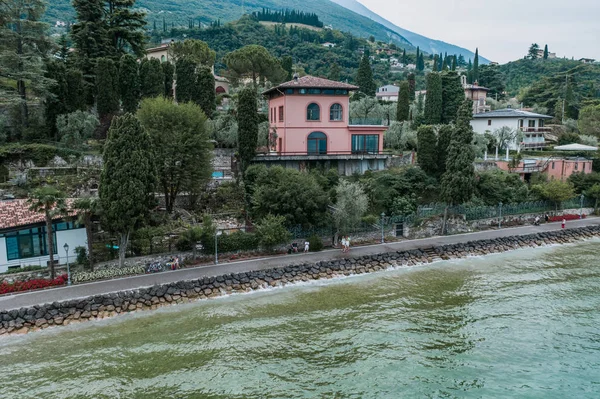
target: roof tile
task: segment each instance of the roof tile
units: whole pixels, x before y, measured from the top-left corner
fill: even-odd
[[[356,90],[360,87],[346,83],[333,81],[331,80],[307,75],[300,78],[289,81],[281,84],[268,90],[263,93],[264,94],[274,91],[278,89],[297,88],[310,88],[333,89],[337,89]]]
[[[0,229],[6,229],[11,228],[44,222],[45,219],[43,214],[29,210],[29,205],[26,199],[15,199],[17,200],[0,201]],[[78,213],[75,211],[70,211],[69,216],[74,216]],[[70,199],[66,201],[69,206],[74,201]],[[59,216],[54,219],[56,220],[63,218]]]

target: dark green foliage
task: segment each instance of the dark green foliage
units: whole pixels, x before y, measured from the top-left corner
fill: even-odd
[[[194,101],[202,110],[207,117],[211,119],[216,109],[216,103],[215,80],[210,68],[204,66],[197,68],[196,87],[194,93]]]
[[[456,125],[453,131],[451,141],[448,150],[446,165],[446,171],[441,180],[441,196],[443,200],[450,204],[461,204],[470,201],[473,195],[475,183],[474,174],[474,164],[475,154],[472,146],[473,136],[473,130],[470,124],[472,116],[472,101],[466,98],[459,109]]]
[[[510,173],[504,171],[496,170],[495,171],[481,172],[477,175],[476,194],[487,206],[496,206],[501,202],[504,204],[510,204],[524,202],[528,200],[529,191],[527,186],[520,178],[518,174]]]
[[[144,56],[144,51],[145,33],[144,31],[146,23],[145,18],[146,14],[135,7],[135,0],[105,0],[106,5],[105,22],[107,28],[108,38],[116,57],[119,57],[129,49],[139,56]]]
[[[479,78],[479,60],[478,49],[476,49],[475,55],[473,63],[473,79],[472,77],[473,82],[478,82]]]
[[[291,235],[285,226],[286,219],[282,216],[267,215],[266,217],[262,219],[259,223],[255,225],[256,230],[256,234],[259,239],[260,244],[262,248],[268,251],[272,251],[279,245],[286,243],[291,239]]]
[[[322,251],[324,247],[323,243],[323,239],[319,236],[315,234],[313,234],[308,238],[309,246],[309,250],[312,252],[317,252]]]
[[[141,98],[154,98],[163,95],[165,90],[165,77],[163,73],[163,69],[167,64],[162,65],[157,59],[149,59],[151,60],[144,59],[141,64],[139,69],[140,81],[140,92]],[[169,70],[174,67],[169,63]]]
[[[397,111],[397,121],[408,121],[410,116],[410,87],[409,82],[405,81],[400,83],[398,98]]]
[[[441,74],[442,86],[442,117],[441,122],[445,124],[453,123],[456,118],[458,110],[465,98],[465,93],[461,83],[459,75],[455,72],[445,72]]]
[[[287,9],[284,11],[272,11],[268,8],[264,8],[259,12],[253,12],[252,15],[260,21],[265,21],[283,23],[297,23],[322,28],[324,25],[319,19],[318,15],[314,13],[307,13],[291,9],[292,10]]]
[[[538,58],[539,45],[537,43],[533,43],[530,47],[528,51],[527,58],[531,60],[534,60]]]
[[[226,55],[223,60],[234,78],[241,78],[246,77],[251,78],[256,87],[259,78],[264,79],[276,84],[284,80],[288,73],[281,67],[279,60],[272,56],[267,49],[262,46],[253,44],[238,49]]]
[[[57,156],[66,159],[73,158],[77,159],[81,157],[82,153],[76,150],[44,144],[20,144],[16,143],[3,146],[0,147],[0,164],[7,164],[10,162],[19,162],[24,160],[33,162],[36,167],[43,167],[47,166],[49,162]]]
[[[340,81],[341,79],[341,70],[340,66],[336,63],[334,63],[331,67],[328,75],[328,79],[335,81]]]
[[[164,78],[164,96],[168,98],[173,98],[173,85],[175,68],[173,64],[169,62],[161,64],[163,72]]]
[[[102,118],[106,116],[116,114],[119,110],[119,96],[118,73],[117,67],[111,59],[105,58],[101,58],[97,60],[96,71],[96,88],[97,108],[99,116]]]
[[[417,161],[422,170],[430,176],[435,176],[438,169],[437,140],[433,125],[423,125],[418,128],[417,136],[418,140]]]
[[[442,117],[442,106],[443,102],[442,93],[442,79],[440,73],[433,72],[427,75],[427,87],[426,85],[427,94],[425,103],[424,118],[426,124],[433,125],[441,123]]]
[[[409,97],[411,104],[414,100],[415,102],[416,88],[416,78],[414,73],[410,73],[407,78],[407,80],[409,84]]]
[[[448,152],[450,144],[452,138],[453,128],[451,125],[442,125],[438,131],[437,146],[437,172],[438,176],[442,176],[446,171],[446,167]]]
[[[156,177],[154,164],[155,160],[152,150],[152,144],[149,136],[135,116],[126,113],[124,116],[113,119],[108,135],[103,156],[104,167],[101,174],[99,194],[102,211],[102,225],[104,229],[121,236],[120,243],[120,264],[123,264],[129,237],[133,229],[141,226],[145,221],[154,201],[154,196]]]
[[[589,174],[579,173],[575,173],[571,175],[568,179],[569,182],[573,184],[576,194],[580,194],[584,193],[595,185],[600,184],[600,173],[595,172]]]
[[[63,62],[57,61],[51,61],[47,63],[46,77],[53,79],[53,83],[49,86],[49,91],[51,94],[45,101],[45,113],[46,127],[48,131],[48,136],[58,142],[58,133],[56,127],[56,122],[58,115],[68,113],[66,101],[68,97],[67,71],[66,66]]]
[[[267,169],[262,165],[263,171],[257,175],[253,185],[253,193],[251,199],[251,215],[254,220],[259,222],[270,214],[285,217],[286,226],[291,227],[299,225],[306,227],[326,225],[328,217],[329,196],[317,182],[312,174],[303,173],[293,169],[285,169],[281,167],[272,167]]]
[[[293,76],[293,60],[291,56],[283,56],[281,60],[281,65],[282,67],[287,73],[285,80],[288,81],[292,80]]]
[[[258,142],[258,123],[256,91],[250,87],[245,87],[240,92],[238,98],[238,110],[237,114],[238,124],[238,150],[240,159],[242,175],[246,170],[249,166],[256,153],[256,149]]]
[[[359,91],[368,96],[374,97],[376,92],[376,85],[373,79],[373,74],[369,58],[366,54],[362,57],[355,80],[355,84],[359,87]]]
[[[543,54],[543,59],[546,60],[548,59],[549,52],[548,51],[548,46],[546,43]]]
[[[135,57],[127,54],[121,57],[119,68],[119,85],[121,102],[124,113],[134,113],[137,111],[140,99],[140,79],[138,71],[138,63]]]
[[[503,99],[505,95],[505,78],[498,65],[482,65],[479,69],[479,85],[490,89],[487,96],[497,99]]]
[[[196,76],[195,71],[196,67],[194,63],[186,58],[181,58],[176,63],[176,88],[175,90],[177,102],[189,102],[193,100],[196,83]]]

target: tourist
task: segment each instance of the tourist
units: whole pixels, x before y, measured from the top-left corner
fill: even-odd
[[[306,240],[304,244],[304,253],[308,253],[309,251],[309,246],[310,244],[308,240]]]
[[[342,243],[342,252],[346,252],[346,240],[345,236],[342,236],[341,245]]]
[[[566,220],[567,219],[563,218],[562,223],[562,229],[564,229],[566,225]]]
[[[549,218],[548,214],[545,214],[545,218],[544,216],[545,220],[545,223],[548,223],[549,222]]]
[[[346,236],[346,252],[348,252],[350,248],[350,237],[348,236]]]
[[[539,226],[540,222],[540,220],[539,216],[536,216],[534,221],[534,225],[537,226]]]

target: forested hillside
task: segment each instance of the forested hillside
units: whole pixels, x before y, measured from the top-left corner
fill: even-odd
[[[523,59],[507,63],[499,66],[499,70],[505,77],[506,90],[511,94],[516,95],[521,88],[529,86],[535,82],[539,82],[540,78],[563,73],[582,64],[578,61],[563,59],[545,59],[540,58],[535,60],[527,59]]]
[[[138,0],[135,5],[147,13],[148,25],[151,29],[154,23],[161,27],[164,20],[168,26],[188,27],[190,20],[194,20],[197,26],[200,22],[208,24],[218,19],[225,21],[231,21],[239,19],[244,13],[249,13],[267,8],[274,10],[293,9],[309,13],[317,13],[321,21],[326,25],[331,25],[336,29],[353,33],[354,35],[367,38],[372,35],[378,40],[387,41],[391,40],[403,47],[408,45],[406,39],[375,21],[351,11],[328,0],[244,0],[244,9],[242,9],[242,0]],[[57,20],[64,21],[73,21],[75,16],[69,0],[53,0],[48,2],[48,6],[45,19],[53,25]]]

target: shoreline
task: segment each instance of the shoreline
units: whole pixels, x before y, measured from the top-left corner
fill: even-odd
[[[298,283],[338,278],[371,273],[397,268],[427,265],[438,261],[468,258],[510,252],[520,249],[562,245],[600,237],[600,225],[471,241],[459,243],[380,253],[284,266],[252,271],[224,274],[196,279],[179,281],[99,295],[95,295],[9,310],[0,310],[0,336],[27,334],[49,328],[109,318],[134,312],[153,310],[168,306],[219,297],[226,295],[247,293],[275,287],[282,287]]]

